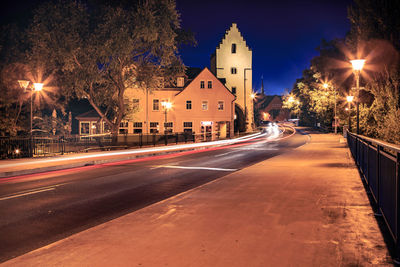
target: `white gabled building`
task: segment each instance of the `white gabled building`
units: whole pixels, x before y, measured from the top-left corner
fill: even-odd
[[[252,130],[254,126],[253,103],[253,99],[251,98],[252,90],[252,51],[248,46],[237,26],[235,22],[231,26],[226,32],[220,43],[217,47],[215,52],[211,57],[211,70],[217,78],[224,78],[226,81],[226,86],[236,97],[235,106],[235,112],[237,123],[237,127],[248,132]]]

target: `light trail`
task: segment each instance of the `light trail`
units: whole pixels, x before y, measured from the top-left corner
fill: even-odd
[[[129,151],[119,151],[79,156],[70,156],[51,159],[37,159],[31,160],[28,164],[37,164],[50,162],[65,161],[76,159],[101,157],[113,155],[130,154],[132,155],[146,152],[146,151],[150,152],[169,151],[178,150],[181,148],[205,148],[203,149],[180,151],[168,154],[156,155],[144,155],[143,157],[131,159],[122,159],[115,162],[101,163],[94,165],[85,166],[58,170],[14,176],[0,179],[0,183],[13,181],[17,179],[35,179],[39,176],[48,175],[72,173],[78,173],[82,171],[110,166],[115,166],[132,163],[155,160],[169,157],[175,157],[208,151],[240,147],[246,145],[248,141],[252,141],[252,144],[264,143],[278,141],[289,138],[297,132],[293,127],[285,125],[284,127],[292,128],[293,133],[288,136],[279,138],[271,138],[268,133],[258,133],[234,139],[225,140],[202,143],[191,144],[172,146],[165,148],[133,149]],[[24,165],[28,163],[24,161],[16,164],[13,166]]]
[[[258,137],[265,136],[265,134],[259,133],[254,134],[234,139],[223,140],[201,143],[188,144],[180,145],[176,145],[165,147],[161,147],[138,149],[130,149],[123,151],[106,152],[102,152],[94,154],[86,155],[64,156],[47,159],[35,159],[30,161],[29,164],[51,163],[69,160],[73,160],[86,159],[106,157],[112,156],[127,155],[132,155],[144,153],[159,152],[165,152],[182,149],[198,148],[205,147],[217,146],[221,146],[243,142],[251,140]],[[24,165],[28,165],[26,161],[21,162],[17,162],[8,164],[2,167],[15,167]]]
[[[182,169],[199,170],[203,170],[220,171],[233,172],[239,170],[237,169],[228,169],[222,168],[204,167],[199,167],[195,166],[191,167],[185,166],[167,165],[160,165],[158,166],[154,166],[157,168],[167,168]]]

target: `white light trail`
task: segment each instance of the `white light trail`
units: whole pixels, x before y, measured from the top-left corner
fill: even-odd
[[[222,171],[231,172],[239,170],[237,169],[226,169],[222,168],[204,167],[199,167],[195,166],[191,167],[185,166],[167,165],[161,165],[157,166],[154,167],[158,168],[168,168],[183,169],[200,170],[207,170],[218,171]]]
[[[7,165],[0,166],[0,170],[3,167],[13,167],[30,164],[35,164],[39,165],[42,163],[49,163],[62,161],[73,160],[97,158],[113,156],[126,155],[134,155],[143,153],[160,152],[166,152],[175,150],[206,147],[215,146],[221,146],[231,144],[238,143],[265,136],[265,134],[259,133],[249,135],[238,138],[208,142],[189,144],[176,145],[164,147],[157,147],[138,149],[128,149],[123,151],[105,152],[99,152],[86,155],[77,155],[63,156],[51,158],[43,159],[33,159],[28,162],[25,160],[20,162],[10,163],[5,164]]]

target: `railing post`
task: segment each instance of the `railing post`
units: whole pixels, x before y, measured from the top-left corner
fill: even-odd
[[[396,210],[395,208],[396,216],[396,238],[395,242],[396,246],[396,256],[395,263],[399,264],[400,262],[400,235],[400,210],[399,212],[400,206],[400,152],[397,152],[396,155]]]
[[[381,146],[379,145],[377,145],[377,160],[376,158],[377,166],[376,171],[377,171],[376,175],[377,179],[377,191],[376,189],[377,195],[376,193],[377,204],[378,208],[376,214],[375,212],[375,216],[382,216],[381,209],[380,211],[381,206],[380,199],[380,185],[381,181],[380,172],[380,154]]]

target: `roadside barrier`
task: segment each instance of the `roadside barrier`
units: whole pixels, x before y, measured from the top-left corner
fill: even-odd
[[[400,168],[400,146],[398,146],[360,135],[357,135],[347,131],[347,140],[350,150],[363,179],[368,187],[377,206],[378,210],[377,216],[382,216],[387,226],[396,246],[396,257],[400,258]]]

